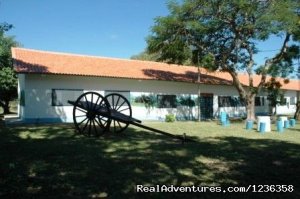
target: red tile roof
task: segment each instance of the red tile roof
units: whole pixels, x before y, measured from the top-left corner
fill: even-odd
[[[197,68],[195,67],[170,64],[157,62],[121,59],[90,56],[61,53],[35,50],[20,48],[12,48],[12,54],[14,61],[14,66],[17,73],[53,74],[90,76],[107,77],[137,79],[174,81],[195,83],[197,80]],[[201,83],[206,84],[211,84],[232,85],[232,78],[228,73],[220,72],[209,72],[201,67]],[[284,84],[282,89],[291,90],[296,90],[300,91],[300,80],[291,80],[288,84]],[[244,85],[248,85],[248,76],[245,74],[240,74],[240,80]],[[255,85],[257,85],[261,77],[255,75],[254,80]]]

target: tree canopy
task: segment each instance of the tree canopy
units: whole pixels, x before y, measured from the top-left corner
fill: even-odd
[[[1,25],[0,23],[0,105],[3,109],[5,114],[10,112],[9,109],[9,102],[17,97],[17,79],[14,71],[13,70],[12,58],[11,53],[11,47],[19,46],[18,42],[15,41],[14,37],[9,36],[5,35],[5,32],[11,29],[12,25],[6,23],[2,23]]]
[[[300,5],[299,0],[215,0],[209,1],[205,0],[184,0],[180,3],[172,0],[169,4],[170,15],[163,17],[157,17],[152,28],[152,33],[147,40],[148,46],[147,50],[151,53],[157,53],[158,56],[157,61],[166,61],[172,63],[182,64],[186,62],[190,62],[195,65],[200,65],[212,71],[221,71],[228,72],[232,77],[234,85],[238,91],[241,98],[245,100],[247,107],[248,119],[254,119],[254,99],[256,94],[262,90],[266,82],[267,75],[286,77],[293,71],[293,61],[299,54],[299,40],[300,14]],[[254,55],[260,52],[257,46],[258,42],[265,41],[272,36],[282,37],[282,42],[281,47],[275,56],[267,58],[263,64],[257,65],[254,59]],[[249,85],[245,86],[239,81],[238,74],[241,70],[249,75]],[[253,77],[254,73],[262,76],[258,86],[254,85]]]

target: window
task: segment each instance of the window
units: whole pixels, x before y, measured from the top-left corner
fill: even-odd
[[[130,91],[125,91],[111,90],[105,90],[105,94],[104,92],[105,96],[106,96],[112,93],[116,93],[121,95],[124,96],[130,103]]]
[[[218,100],[219,107],[240,107],[245,105],[244,101],[239,98],[240,97],[226,96],[220,96],[219,95]]]
[[[286,97],[281,97],[280,101],[280,105],[283,106],[287,105],[287,101],[288,102]]]
[[[218,97],[219,107],[230,107],[231,105],[230,101],[230,97],[228,96],[220,96]]]
[[[194,107],[196,105],[195,100],[192,99],[191,95],[181,95],[179,96],[178,97],[178,105],[183,106]]]
[[[263,97],[255,97],[255,106],[264,106],[265,104],[265,98]]]
[[[176,108],[177,106],[176,99],[176,95],[157,95],[157,104],[158,108]]]
[[[291,97],[290,100],[290,105],[296,105],[297,101],[297,98],[295,97]]]
[[[70,106],[72,105],[68,103],[68,100],[72,100],[73,101],[77,100],[78,97],[82,94],[83,94],[83,90],[77,89],[52,89],[52,106]]]
[[[130,97],[131,99],[131,104],[132,106],[136,106],[150,108],[156,107],[156,104],[157,98],[155,94],[150,93],[132,92]]]
[[[260,97],[255,97],[255,106],[261,106],[260,99]]]

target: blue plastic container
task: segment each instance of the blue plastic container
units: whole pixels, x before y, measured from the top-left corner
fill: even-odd
[[[284,128],[289,128],[290,127],[289,122],[289,120],[285,120],[284,123]]]
[[[284,128],[283,127],[283,122],[284,121],[280,120],[279,121],[278,120],[276,124],[277,128],[278,133],[279,132],[283,132]]]
[[[248,120],[246,123],[246,129],[249,130],[253,128],[253,121],[252,120]]]
[[[265,133],[266,129],[266,123],[265,122],[261,122],[260,125],[259,129],[260,133]]]
[[[229,126],[230,125],[230,121],[228,120],[224,120],[226,121],[221,121],[223,127],[224,126]]]
[[[221,112],[220,115],[220,121],[223,122],[227,121],[227,116],[226,112]]]
[[[293,127],[295,126],[296,122],[296,120],[294,119],[290,119],[290,126]]]
[[[229,126],[230,123],[228,117],[227,118],[227,113],[225,112],[221,112],[220,115],[220,121],[223,127],[224,126]]]

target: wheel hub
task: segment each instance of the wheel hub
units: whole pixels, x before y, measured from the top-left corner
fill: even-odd
[[[95,112],[93,111],[88,111],[86,115],[89,120],[94,120],[96,116]]]

